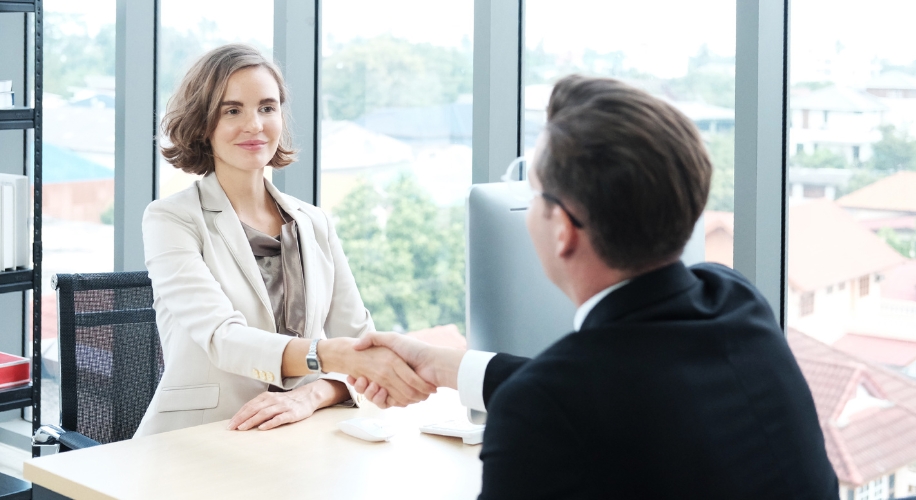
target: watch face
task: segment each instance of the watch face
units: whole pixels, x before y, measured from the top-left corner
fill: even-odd
[[[307,364],[308,368],[312,371],[318,371],[319,368],[317,360],[313,359],[307,359]]]

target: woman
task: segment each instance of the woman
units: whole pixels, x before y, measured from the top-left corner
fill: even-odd
[[[377,350],[365,357],[350,348],[356,337],[375,328],[365,308],[331,222],[320,209],[279,192],[264,176],[264,167],[282,168],[294,160],[285,115],[287,92],[279,68],[246,45],[226,45],[207,53],[191,68],[171,100],[161,126],[171,145],[161,149],[166,161],[183,171],[204,176],[190,187],[170,197],[150,203],[143,217],[145,259],[154,291],[154,303],[165,363],[162,379],[135,436],[141,436],[231,418],[229,429],[267,429],[306,418],[319,408],[337,404],[359,404],[360,400],[336,372],[384,376],[390,364],[398,374],[388,381],[401,388],[395,398],[406,404],[423,398],[435,390],[388,350]]]

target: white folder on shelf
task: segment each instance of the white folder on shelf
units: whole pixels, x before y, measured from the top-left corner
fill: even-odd
[[[29,247],[30,236],[29,231],[30,222],[29,211],[29,182],[26,176],[7,174],[0,174],[0,271],[28,267],[30,262]]]

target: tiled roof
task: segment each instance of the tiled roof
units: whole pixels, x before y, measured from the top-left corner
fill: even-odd
[[[705,255],[706,261],[720,263],[729,267],[733,267],[733,251],[734,217],[733,213],[707,210],[704,214],[705,236]]]
[[[788,341],[812,392],[821,427],[824,433],[826,451],[841,482],[857,486],[882,476],[916,460],[916,381],[889,369],[846,353],[822,343],[790,327],[788,331]],[[848,401],[856,396],[856,389],[863,384],[878,398],[889,401],[890,405],[868,409],[850,415],[847,423],[839,418]]]
[[[791,286],[798,291],[811,291],[837,283],[853,279],[873,273],[886,271],[907,261],[880,238],[854,220],[852,216],[831,201],[820,200],[789,207],[788,244],[789,248],[788,277]]]
[[[862,219],[858,221],[863,226],[872,231],[876,232],[883,228],[888,228],[896,230],[916,230],[916,215],[908,215],[906,216],[901,216],[877,218]]]
[[[855,191],[837,200],[838,205],[849,208],[869,209],[916,213],[916,171],[900,171]]]
[[[719,229],[723,229],[728,233],[734,235],[734,214],[730,212],[707,210],[704,213],[705,232],[707,235]]]
[[[877,363],[899,367],[905,367],[916,361],[916,342],[906,340],[885,338],[866,335],[851,334],[846,335],[833,344],[833,347],[848,354],[857,356],[863,359]]]

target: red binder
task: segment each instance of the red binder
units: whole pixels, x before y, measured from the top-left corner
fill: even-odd
[[[30,359],[1,352],[0,352],[0,389],[23,385],[27,385],[30,381]]]

